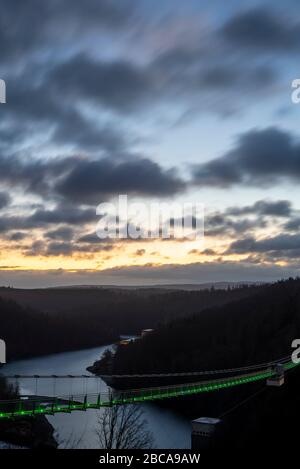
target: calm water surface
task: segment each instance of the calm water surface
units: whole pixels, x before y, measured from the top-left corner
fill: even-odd
[[[107,347],[100,347],[73,352],[69,352],[13,362],[5,366],[2,370],[3,374],[13,375],[17,374],[30,375],[38,374],[45,375],[76,375],[89,374],[85,369],[99,358]],[[76,412],[69,414],[58,414],[46,417],[55,429],[57,438],[60,443],[60,447],[99,448],[96,431],[100,410],[89,410],[85,412]],[[152,404],[141,404],[145,418],[148,422],[148,427],[153,434],[156,448],[190,448],[190,422],[176,414],[171,410],[159,408]],[[87,392],[98,392],[107,389],[103,381],[98,378],[85,380],[80,379],[58,380],[55,384],[53,379],[46,379],[37,385],[35,380],[24,379],[19,381],[22,394],[30,394],[36,391],[42,395],[60,395],[79,394]]]

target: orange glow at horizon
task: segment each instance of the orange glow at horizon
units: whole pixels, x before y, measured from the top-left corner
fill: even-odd
[[[225,255],[223,253],[229,245],[222,240],[210,240],[207,238],[203,243],[199,241],[179,241],[169,240],[133,241],[113,244],[111,250],[101,250],[94,252],[80,252],[76,251],[76,242],[72,246],[74,249],[74,254],[50,256],[44,255],[30,255],[24,254],[24,250],[11,249],[6,246],[0,246],[0,270],[23,270],[36,271],[41,270],[45,271],[62,269],[66,271],[75,271],[79,270],[94,271],[99,271],[113,268],[133,266],[160,266],[172,264],[181,265],[187,265],[195,263],[204,263],[215,262],[221,259],[228,261],[243,261],[248,255],[229,254]],[[205,250],[212,250],[212,253],[205,253]]]

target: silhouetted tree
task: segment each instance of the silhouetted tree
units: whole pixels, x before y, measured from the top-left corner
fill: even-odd
[[[106,449],[149,449],[153,447],[153,437],[151,433],[147,428],[148,423],[147,422],[143,415],[143,411],[138,407],[133,405],[128,405],[126,406],[115,406],[107,408],[100,414],[98,421],[98,427],[96,430],[100,442],[101,448]]]

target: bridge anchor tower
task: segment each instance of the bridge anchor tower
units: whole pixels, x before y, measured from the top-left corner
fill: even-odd
[[[274,374],[271,377],[267,379],[267,386],[279,387],[283,385],[285,380],[284,372],[285,372],[284,368],[282,364],[275,364],[272,369]]]
[[[213,448],[215,444],[220,431],[222,420],[217,418],[202,417],[192,421],[191,447],[193,451]]]

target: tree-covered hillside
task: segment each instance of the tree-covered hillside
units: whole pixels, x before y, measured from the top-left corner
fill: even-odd
[[[209,306],[223,304],[233,299],[248,296],[263,287],[249,287],[245,286],[236,289],[195,291],[191,292],[183,291],[97,289],[62,289],[26,290],[0,289],[0,337],[6,341],[8,359],[20,358],[30,356],[109,344],[118,340],[121,334],[139,334],[143,328],[156,328],[172,318],[179,317],[198,312]]]
[[[262,288],[245,298],[209,308],[195,314],[169,322],[149,335],[125,347],[121,347],[117,350],[113,365],[113,372],[165,372],[176,371],[180,372],[229,368],[258,363],[288,355],[292,351],[291,344],[294,339],[300,337],[300,279],[283,281]]]

